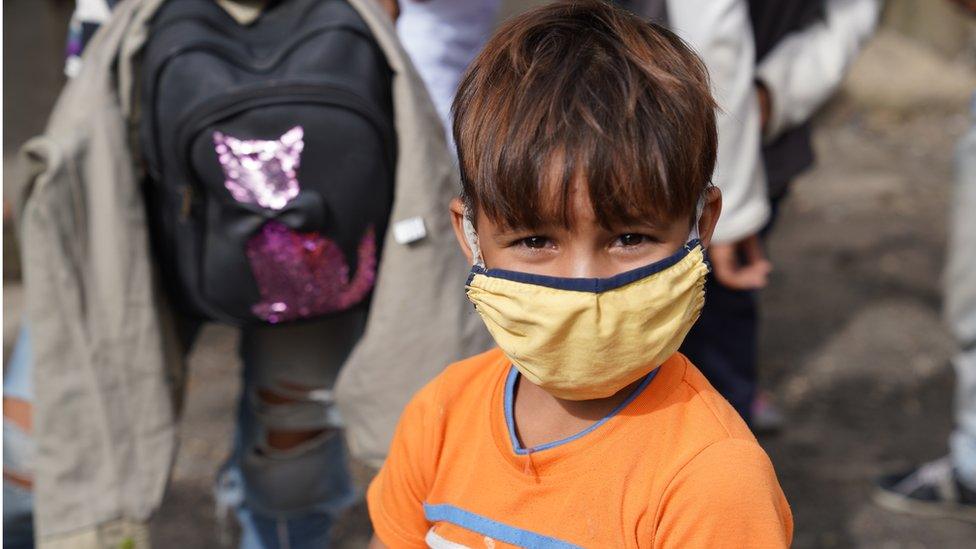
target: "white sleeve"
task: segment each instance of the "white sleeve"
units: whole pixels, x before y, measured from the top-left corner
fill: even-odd
[[[876,26],[880,7],[879,0],[827,0],[824,20],[786,37],[765,57],[757,70],[759,79],[769,88],[772,101],[772,110],[766,131],[766,139],[774,138],[782,132],[807,120],[834,92],[841,82],[850,64]]]
[[[760,115],[754,86],[755,48],[746,0],[668,0],[670,27],[702,57],[710,73],[713,91],[720,108],[717,115],[718,135],[718,161],[713,181],[722,191],[723,209],[712,240],[716,243],[730,243],[758,232],[769,218],[769,212],[765,176],[761,161]]]

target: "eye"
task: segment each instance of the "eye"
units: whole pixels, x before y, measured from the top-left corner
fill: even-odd
[[[626,247],[630,247],[639,245],[650,241],[651,239],[645,235],[633,233],[627,233],[617,237],[616,243],[621,246]]]
[[[547,237],[541,236],[532,236],[523,238],[515,242],[515,244],[531,249],[542,249],[550,245],[551,241]]]

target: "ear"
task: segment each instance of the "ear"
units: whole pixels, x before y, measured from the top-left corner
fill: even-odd
[[[705,203],[698,223],[699,227],[699,233],[703,248],[707,248],[710,244],[711,239],[722,209],[722,198],[720,188],[712,186],[707,189],[705,196]]]
[[[465,235],[464,226],[464,217],[466,213],[466,208],[459,196],[455,197],[450,204],[450,211],[451,219],[457,241],[462,251],[466,257],[469,265],[474,263],[473,253]]]
[[[290,146],[294,144],[303,140],[304,132],[302,126],[295,126],[282,135],[279,139],[284,145]]]
[[[304,140],[303,142],[304,132],[302,126],[295,126],[279,138],[279,142],[283,144],[287,151],[293,155],[298,155],[304,150]]]

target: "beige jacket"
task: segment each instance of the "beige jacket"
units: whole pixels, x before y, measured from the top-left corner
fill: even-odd
[[[144,175],[135,154],[137,114],[136,61],[146,37],[147,23],[162,0],[122,1],[87,49],[81,73],[63,90],[43,136],[31,140],[23,150],[29,166],[21,218],[26,289],[35,360],[36,525],[41,547],[104,547],[129,537],[139,546],[145,542],[144,524],[159,507],[174,458],[184,363],[150,255],[145,209],[140,188]],[[336,391],[354,455],[373,464],[381,464],[401,409],[416,390],[449,363],[487,348],[490,340],[462,291],[468,267],[456,247],[447,211],[449,201],[458,191],[457,175],[436,113],[416,72],[399,43],[389,18],[370,0],[349,0],[369,25],[393,69],[394,103],[399,151],[391,229],[398,221],[421,218],[427,235],[412,244],[400,244],[388,233],[366,332],[341,374]]]

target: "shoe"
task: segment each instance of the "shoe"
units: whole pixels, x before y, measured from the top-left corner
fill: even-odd
[[[763,391],[759,391],[756,395],[751,405],[751,427],[754,433],[758,435],[767,435],[776,434],[784,428],[785,424],[785,419],[783,414],[780,410],[772,401],[768,394]]]
[[[976,490],[966,486],[959,480],[948,457],[944,457],[904,473],[885,476],[878,480],[873,499],[879,506],[892,511],[936,518],[951,518],[976,523]]]

